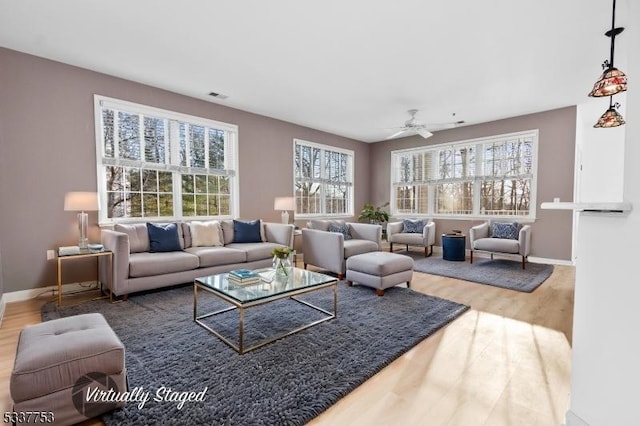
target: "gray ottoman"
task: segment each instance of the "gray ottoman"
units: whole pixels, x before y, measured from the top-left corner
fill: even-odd
[[[376,289],[376,293],[379,297],[384,295],[384,290],[390,287],[406,282],[409,288],[413,273],[413,259],[407,256],[388,252],[371,252],[349,257],[346,262],[346,276],[347,284],[357,283],[371,287]]]
[[[124,346],[101,314],[94,313],[53,320],[26,327],[20,333],[14,367],[10,378],[10,391],[14,404],[13,410],[17,412],[34,411],[51,412],[56,424],[74,424],[124,405],[124,403],[86,401],[86,388],[123,392],[127,391],[124,351]],[[42,419],[35,418],[41,423]]]

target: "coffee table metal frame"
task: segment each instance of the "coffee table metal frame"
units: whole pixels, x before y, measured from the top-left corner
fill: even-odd
[[[284,337],[288,336],[337,317],[337,279],[321,284],[284,291],[267,297],[243,302],[230,296],[220,290],[198,281],[203,278],[196,278],[194,282],[194,306],[193,313],[194,321],[217,337],[240,354],[243,354],[266,345]],[[276,336],[264,340],[250,347],[244,347],[244,320],[245,310],[285,298],[289,298],[297,302],[307,306],[326,315],[325,317]],[[235,309],[239,311],[239,340],[238,345],[200,320],[224,313]],[[333,286],[333,312],[328,311],[296,297],[296,296],[321,290]],[[199,315],[197,311],[199,290],[203,290],[232,305],[230,307]],[[263,285],[269,283],[261,282],[255,285]],[[227,274],[217,274],[224,275],[224,281]]]

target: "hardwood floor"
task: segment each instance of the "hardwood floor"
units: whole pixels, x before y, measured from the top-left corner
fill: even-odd
[[[440,425],[541,426],[562,425],[569,402],[571,363],[571,341],[575,271],[571,266],[556,266],[552,276],[532,293],[523,293],[415,272],[411,287],[417,291],[467,304],[472,308],[456,320],[419,344],[312,421],[309,425]],[[25,326],[40,322],[40,307],[53,296],[46,295],[33,300],[8,304],[0,333],[0,407],[4,411],[10,410],[9,382],[19,331]],[[97,421],[90,421],[86,424],[102,424]]]

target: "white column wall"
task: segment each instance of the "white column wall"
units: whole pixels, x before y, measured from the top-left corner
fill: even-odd
[[[626,98],[625,126],[623,199],[632,203],[633,211],[625,216],[610,216],[582,213],[579,220],[574,319],[571,405],[566,424],[574,426],[640,425],[639,385],[640,381],[640,279],[637,272],[640,249],[640,54],[640,3],[636,0],[625,0],[621,9],[627,12],[624,22],[628,24],[620,39],[625,36],[628,55],[625,69],[621,68],[629,77],[630,83]],[[585,131],[584,144],[607,142],[591,139]],[[602,170],[597,178],[605,176],[608,170]],[[592,178],[583,182],[593,182]]]

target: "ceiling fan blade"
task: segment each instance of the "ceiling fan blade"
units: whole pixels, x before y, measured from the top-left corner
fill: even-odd
[[[410,130],[405,128],[391,135],[386,138],[387,140],[392,139],[393,139],[400,136]]]
[[[432,133],[427,130],[423,128],[416,128],[416,133],[417,133],[425,139],[430,137],[433,136],[433,133]]]

